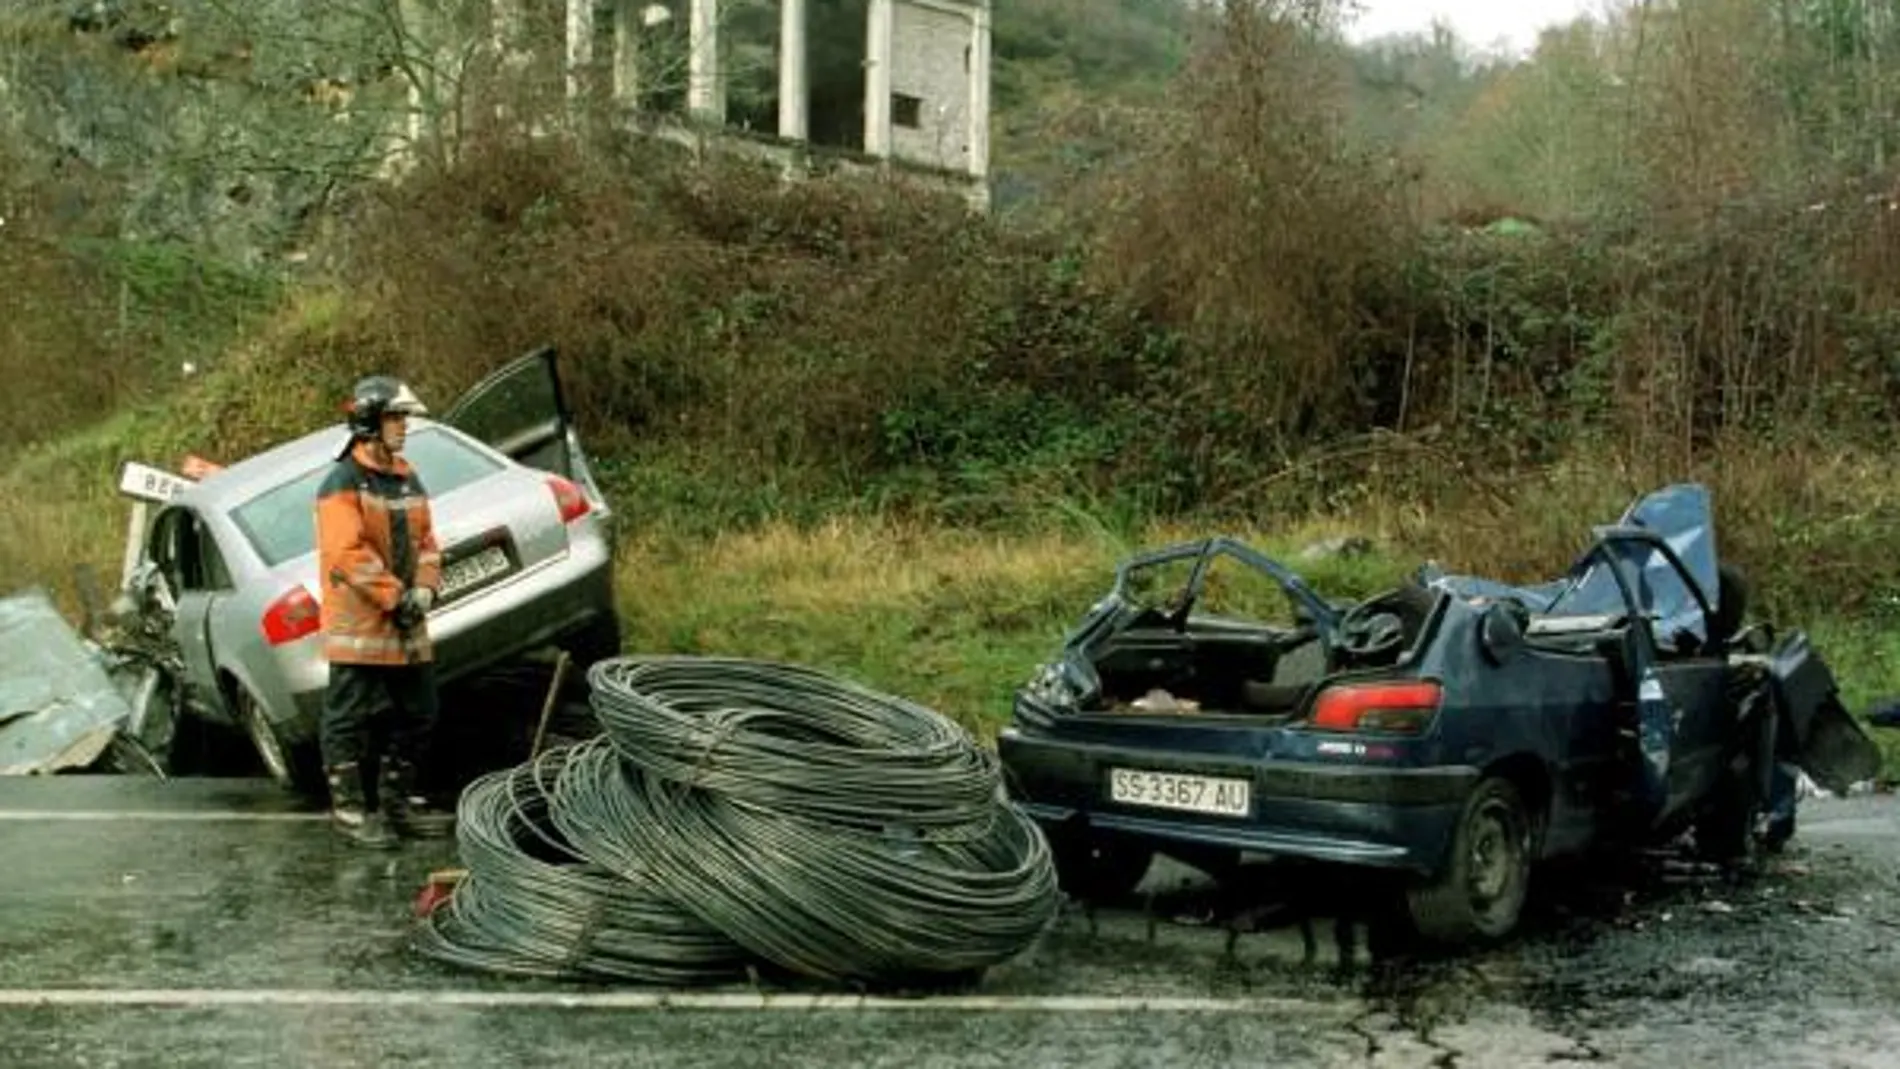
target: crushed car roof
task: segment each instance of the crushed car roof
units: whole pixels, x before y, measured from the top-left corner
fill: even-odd
[[[1641,528],[1660,536],[1676,554],[1712,609],[1717,607],[1720,587],[1711,495],[1707,487],[1696,482],[1669,485],[1640,497],[1609,528]],[[1565,578],[1520,587],[1480,576],[1443,574],[1430,570],[1424,577],[1428,584],[1465,597],[1516,598],[1534,612],[1543,612],[1564,594],[1587,581],[1587,558],[1581,558]],[[1584,614],[1597,610],[1578,604],[1572,614]]]

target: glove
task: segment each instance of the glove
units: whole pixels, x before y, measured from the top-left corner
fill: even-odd
[[[434,602],[435,593],[432,589],[424,587],[411,587],[403,592],[394,613],[395,621],[398,628],[404,630],[411,629],[423,620]]]

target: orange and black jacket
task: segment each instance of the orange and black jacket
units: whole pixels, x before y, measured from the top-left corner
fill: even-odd
[[[378,462],[367,442],[358,441],[338,462],[318,490],[316,510],[324,654],[331,663],[394,665],[425,663],[434,656],[426,624],[419,622],[407,631],[398,630],[393,615],[404,590],[412,586],[440,590],[441,559],[425,489],[411,465],[398,456],[390,466]]]

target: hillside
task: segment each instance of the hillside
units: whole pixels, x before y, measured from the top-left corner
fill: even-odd
[[[1900,508],[1886,437],[1900,406],[1900,224],[1881,195],[1895,180],[1872,116],[1900,87],[1874,57],[1899,44],[1766,19],[1742,0],[1691,0],[1554,32],[1527,62],[1499,64],[1445,37],[1352,49],[1296,13],[1330,5],[1229,0],[1193,29],[1161,0],[1026,0],[997,15],[998,170],[1009,208],[986,219],[902,186],[844,180],[798,185],[732,161],[703,163],[598,129],[530,140],[503,126],[451,130],[399,185],[372,181],[327,104],[281,97],[308,73],[302,53],[252,50],[249,81],[219,74],[230,41],[180,36],[171,52],[11,20],[9,86],[40,86],[57,122],[11,107],[0,155],[0,281],[22,311],[0,323],[0,372],[34,398],[33,417],[7,424],[1,490],[23,503],[0,521],[0,587],[45,581],[114,555],[109,473],[123,456],[238,455],[319,417],[364,368],[391,368],[445,398],[508,356],[551,340],[566,353],[582,428],[617,496],[640,503],[630,536],[678,590],[706,583],[706,561],[762,537],[776,553],[825,555],[856,536],[968,548],[972,539],[1099,568],[1112,548],[1183,529],[1334,530],[1376,534],[1392,568],[1426,557],[1515,580],[1563,569],[1586,531],[1656,484],[1696,478],[1715,488],[1723,554],[1754,576],[1760,610],[1829,635],[1858,700],[1900,689],[1887,623],[1900,599],[1900,564],[1888,550]],[[852,659],[822,635],[751,631],[726,618],[643,633],[683,650],[752,642]],[[985,631],[914,618],[917,576],[890,597],[929,664],[973,657]],[[1006,605],[1005,580],[945,576],[945,605]],[[998,623],[1042,642],[1063,614],[1043,599]],[[1067,598],[1082,582],[1047,578]],[[1740,74],[1774,70],[1764,89]]]

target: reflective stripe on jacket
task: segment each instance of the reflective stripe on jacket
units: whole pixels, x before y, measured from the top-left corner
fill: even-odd
[[[393,614],[403,591],[412,585],[439,590],[442,564],[427,494],[412,466],[398,456],[390,467],[378,463],[366,442],[359,442],[334,467],[319,488],[316,505],[321,613],[325,657],[332,663],[397,665],[428,662],[434,654],[424,621],[405,633],[396,629]]]

